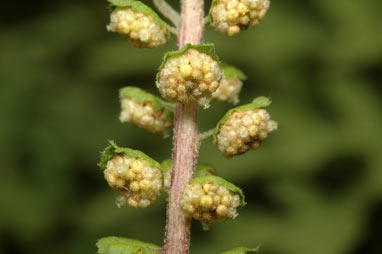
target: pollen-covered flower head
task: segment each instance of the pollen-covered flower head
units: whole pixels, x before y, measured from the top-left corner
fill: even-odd
[[[250,26],[254,26],[258,24],[264,17],[270,5],[270,0],[214,0],[212,4],[210,12],[210,16],[211,22],[216,29],[222,33],[227,34],[231,36],[236,34],[243,30],[247,29]]]
[[[172,163],[171,159],[167,159],[162,162],[161,165],[164,177],[164,187],[167,191],[169,189],[171,182],[171,175]],[[210,165],[204,164],[200,164],[202,165],[198,165],[195,171],[195,177],[197,177],[209,175],[216,175],[215,172],[215,171]]]
[[[206,175],[208,176],[197,177],[191,180],[186,186],[182,194],[181,202],[181,206],[186,215],[200,221],[202,224],[204,229],[207,230],[211,224],[216,221],[221,222],[229,218],[234,218],[238,215],[237,208],[245,205],[244,196],[240,188],[218,176]]]
[[[277,129],[277,122],[270,120],[270,116],[267,111],[262,108],[269,106],[271,102],[267,97],[259,97],[250,104],[245,105],[229,110],[218,124],[214,136],[214,140],[218,148],[225,157],[229,158],[235,155],[243,154],[250,149],[257,149],[267,136],[270,133]]]
[[[99,165],[104,171],[104,176],[109,185],[113,188],[117,189],[120,193],[116,200],[118,206],[126,205],[127,204],[135,208],[140,207],[144,208],[153,203],[161,193],[162,185],[162,174],[160,164],[145,154],[139,151],[127,148],[119,148],[114,142],[110,141],[110,145],[105,149],[101,156],[101,160]]]
[[[147,47],[151,48],[158,47],[166,43],[169,35],[169,31],[166,23],[162,20],[159,17],[151,8],[139,1],[131,0],[109,0],[113,8],[110,17],[110,23],[107,27],[107,31],[115,32],[124,35],[131,44],[137,47]]]
[[[222,74],[219,60],[215,52],[214,46],[211,44],[205,44],[195,45],[187,44],[182,50],[178,51],[169,52],[166,54],[161,66],[160,66],[156,84],[161,94],[165,99],[186,104],[191,103],[196,103],[207,108],[211,99],[211,95],[218,87]]]
[[[212,97],[220,101],[226,101],[230,103],[237,104],[239,101],[239,94],[241,90],[243,84],[242,80],[246,80],[246,76],[243,72],[236,68],[232,66],[226,66],[223,68],[224,72],[223,77],[220,82],[218,89],[212,94]]]
[[[173,123],[173,113],[165,106],[171,106],[171,103],[166,102],[159,98],[136,87],[125,87],[120,90],[120,95],[121,109],[120,118],[121,122],[126,122],[155,134],[166,135],[171,130]]]

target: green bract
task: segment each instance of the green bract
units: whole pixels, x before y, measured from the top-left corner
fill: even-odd
[[[166,29],[168,33],[168,37],[170,37],[170,34],[167,23],[162,20],[154,10],[153,10],[148,6],[139,1],[131,0],[108,0],[112,6],[113,7],[130,7],[133,11],[142,13],[150,15],[153,19],[155,23],[162,27]]]
[[[167,159],[161,162],[161,164],[162,170],[165,171],[171,170],[172,164],[172,163],[171,159]]]
[[[247,203],[245,203],[245,198],[241,189],[235,185],[231,183],[220,177],[212,175],[205,175],[207,176],[196,177],[188,182],[190,183],[188,184],[196,183],[200,183],[211,182],[219,185],[224,187],[233,192],[239,195],[240,197],[241,202],[241,206],[243,206]]]
[[[129,87],[120,88],[119,93],[120,98],[134,99],[135,101],[140,103],[151,102],[152,105],[155,109],[160,110],[164,110],[164,113],[167,119],[172,122],[173,120],[173,112],[172,112],[167,108],[175,106],[174,105],[174,103],[167,102],[156,96],[141,89],[137,87],[127,86]]]
[[[211,44],[203,44],[193,45],[189,43],[188,42],[181,50],[175,51],[170,51],[166,53],[160,66],[159,69],[157,76],[157,81],[161,71],[169,58],[179,56],[186,52],[186,51],[190,49],[194,49],[200,52],[201,53],[208,55],[218,62],[219,66],[221,66],[221,63],[216,53],[214,44],[210,43]]]
[[[233,66],[228,65],[223,67],[224,73],[224,77],[229,80],[233,80],[233,79],[237,78],[241,80],[246,80],[247,78],[247,77],[242,71],[237,68]]]
[[[255,248],[238,247],[235,248],[228,251],[226,251],[220,254],[244,254],[257,253],[257,252],[259,249],[259,247]]]
[[[213,135],[213,142],[216,143],[216,137],[219,131],[221,125],[225,123],[231,114],[235,112],[235,111],[246,110],[252,110],[260,108],[264,108],[268,107],[271,103],[271,101],[270,99],[266,97],[261,96],[256,98],[249,104],[246,104],[241,106],[230,109],[223,117],[218,123],[216,127],[215,131]]]
[[[213,21],[212,12],[213,7],[217,4],[219,0],[213,0],[211,4],[211,6],[209,12],[209,20],[211,25],[213,25]]]
[[[128,156],[129,157],[137,157],[149,163],[151,166],[156,167],[160,169],[161,167],[159,163],[140,151],[131,149],[129,148],[122,148],[117,146],[114,141],[109,140],[109,146],[107,146],[101,154],[101,159],[98,165],[101,169],[106,169],[107,165],[107,162],[111,160],[116,154],[123,154]]]
[[[156,245],[149,243],[143,242],[138,240],[120,237],[110,236],[112,237],[107,237],[99,239],[96,244],[98,250],[98,254],[158,254],[160,251],[160,247]]]
[[[199,165],[196,169],[195,173],[195,177],[199,177],[209,175],[216,175],[215,171],[210,165],[202,164],[203,165]]]

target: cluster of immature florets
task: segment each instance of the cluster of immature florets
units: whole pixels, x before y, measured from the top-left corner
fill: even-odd
[[[186,214],[187,215],[201,222],[204,229],[208,229],[210,224],[216,221],[221,222],[229,218],[234,218],[238,215],[237,210],[241,202],[239,194],[237,194],[218,184],[210,181],[207,181],[203,183],[189,183],[184,190],[181,200],[181,205]]]
[[[149,47],[151,48],[160,46],[166,43],[167,39],[168,33],[167,29],[156,23],[153,18],[150,14],[135,11],[130,7],[116,7],[111,14],[110,19],[110,23],[107,27],[108,30],[114,32],[127,36],[128,41],[132,44],[137,47]]]
[[[234,105],[238,103],[239,101],[239,94],[241,90],[243,83],[240,79],[236,78],[231,80],[224,77],[223,77],[218,88],[212,95],[213,98],[222,101],[226,101],[234,104]]]
[[[141,128],[143,128],[152,133],[157,134],[166,134],[170,131],[172,126],[172,122],[167,118],[163,110],[159,110],[154,108],[151,102],[147,102],[141,103],[133,99],[123,98],[121,100],[121,111],[120,118],[121,122],[126,122]]]
[[[209,55],[200,52],[196,49],[190,48],[183,53],[179,55],[169,57],[157,77],[157,86],[163,97],[169,100],[187,104],[188,103],[197,103],[205,107],[208,107],[211,95],[218,87],[222,74],[219,63]]]
[[[270,0],[215,0],[212,7],[210,14],[213,22],[214,27],[219,31],[226,34],[230,35],[234,35],[238,33],[242,30],[246,29],[250,26],[254,26],[258,24],[262,20],[266,13],[268,9],[270,4]]]
[[[148,162],[137,157],[131,157],[124,154],[116,154],[112,159],[107,162],[107,166],[104,172],[105,178],[110,186],[120,191],[120,195],[117,198],[117,205],[119,206],[127,204],[135,208],[140,207],[144,208],[153,203],[160,194],[162,186],[162,174],[160,169],[149,164]]]
[[[248,150],[258,148],[263,141],[267,136],[270,133],[277,129],[277,122],[270,120],[270,116],[265,109],[248,109],[246,110],[240,110],[234,111],[229,116],[225,122],[221,124],[216,136],[216,141],[218,148],[223,154],[226,157],[230,157],[244,153]]]

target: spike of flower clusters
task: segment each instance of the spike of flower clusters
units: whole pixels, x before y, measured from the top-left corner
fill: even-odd
[[[159,163],[155,161],[145,154],[139,151],[127,148],[118,147],[113,141],[109,141],[110,145],[103,151],[99,165],[104,171],[104,175],[106,180],[111,187],[117,189],[120,193],[116,201],[118,206],[125,205],[127,204],[133,207],[146,207],[154,202],[161,192],[162,186],[162,174]]]
[[[150,132],[155,134],[166,135],[171,129],[173,124],[172,122],[173,114],[164,107],[164,103],[161,99],[138,88],[134,87],[126,87],[120,90],[121,104],[121,111],[119,119],[122,122],[130,123],[135,126],[145,129]]]
[[[247,108],[243,107],[240,107],[236,110],[232,110],[225,121],[219,124],[216,136],[215,136],[218,149],[222,152],[225,157],[230,157],[244,153],[250,149],[257,149],[266,137],[270,133],[277,129],[277,122],[270,120],[270,116],[265,109],[253,108]]]
[[[181,200],[181,206],[187,215],[201,222],[204,230],[209,229],[210,224],[216,221],[221,222],[229,218],[234,218],[238,215],[237,208],[242,204],[240,195],[222,185],[210,180],[213,179],[220,179],[226,182],[224,179],[216,176],[207,176],[195,178],[188,183],[183,192]],[[200,182],[198,179],[205,179],[205,181]]]
[[[250,26],[254,26],[258,24],[264,17],[270,5],[270,0],[214,0],[210,13],[213,23],[215,28],[222,33],[227,34],[231,36],[236,34],[243,30],[247,29]]]
[[[218,87],[222,74],[218,61],[209,55],[201,52],[193,47],[192,45],[188,44],[185,51],[180,54],[174,55],[167,58],[157,77],[157,86],[163,97],[169,100],[187,104],[188,103],[196,103],[207,108],[211,99],[211,95]]]
[[[223,77],[220,82],[218,89],[212,94],[212,97],[218,100],[222,101],[226,101],[235,105],[239,102],[239,94],[242,88],[243,82],[241,81],[246,79],[246,78],[245,74],[238,69],[232,66],[225,66],[224,69],[224,73]]]
[[[150,14],[135,11],[130,7],[116,7],[112,12],[110,18],[110,23],[107,27],[108,31],[115,32],[126,36],[128,41],[133,45],[137,47],[147,47],[151,48],[158,47],[166,43],[168,35],[168,30],[164,27],[157,23]]]

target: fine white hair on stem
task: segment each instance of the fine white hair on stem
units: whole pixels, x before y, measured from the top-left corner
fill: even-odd
[[[172,6],[168,4],[165,0],[153,0],[153,2],[156,7],[162,14],[164,16],[170,20],[175,26],[177,29],[180,25],[180,20],[181,22],[180,14],[175,10],[174,10]],[[171,32],[175,33],[172,28],[171,31]]]

